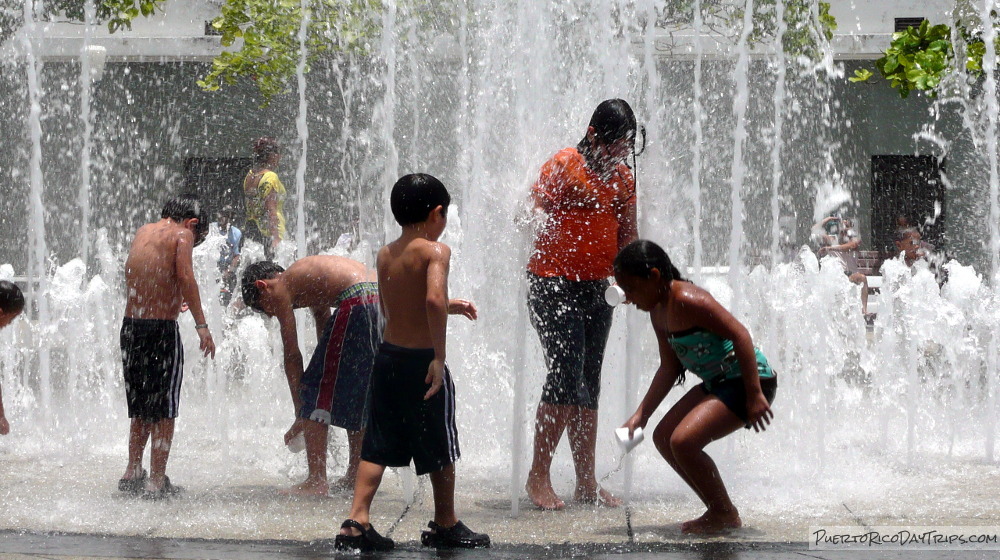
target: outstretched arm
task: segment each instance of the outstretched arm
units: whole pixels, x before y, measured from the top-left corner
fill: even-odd
[[[657,329],[656,331],[660,358],[660,366],[656,372],[649,388],[632,417],[623,425],[629,428],[630,439],[636,428],[645,427],[650,417],[662,402],[676,382],[683,368],[675,353],[667,341],[666,334]]]
[[[7,435],[9,432],[9,424],[5,416],[3,404],[2,391],[2,387],[0,387],[0,435]]]

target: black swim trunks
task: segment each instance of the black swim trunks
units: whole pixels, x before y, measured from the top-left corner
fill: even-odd
[[[120,334],[120,344],[129,418],[137,418],[151,422],[177,417],[183,373],[183,349],[177,322],[172,320],[138,319],[125,317]]]
[[[372,372],[369,416],[362,447],[361,458],[368,462],[391,467],[406,467],[413,461],[417,476],[438,471],[459,459],[460,453],[455,416],[455,390],[450,373],[446,368],[441,389],[427,401],[423,397],[431,386],[424,382],[429,365],[434,357],[434,349],[410,349],[383,342],[376,357]]]
[[[597,409],[600,391],[601,372],[605,348],[612,324],[613,308],[607,304],[604,294],[609,284],[608,280],[575,281],[562,277],[541,277],[528,272],[530,320],[539,336],[545,355],[548,372],[541,399],[545,404],[566,405]]]
[[[706,394],[713,394],[721,401],[735,414],[746,423],[745,428],[750,429],[746,404],[746,391],[742,378],[734,378],[714,383],[711,390],[706,389],[704,382],[700,386]],[[773,403],[777,387],[777,381],[776,377],[759,378],[762,392],[769,404]]]

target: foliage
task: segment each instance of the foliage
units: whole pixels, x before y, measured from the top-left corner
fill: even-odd
[[[894,88],[898,89],[900,96],[905,99],[912,90],[922,91],[935,98],[946,80],[960,71],[960,66],[968,76],[977,80],[983,73],[983,59],[986,49],[982,34],[983,23],[977,14],[970,11],[970,3],[960,1],[956,7],[957,34],[946,24],[932,25],[925,19],[919,27],[910,27],[904,31],[894,33],[890,44],[875,64],[876,71]],[[848,79],[854,83],[867,81],[875,75],[870,69],[860,68]],[[992,24],[996,29],[998,23],[994,12]],[[1000,35],[994,45],[1000,52]],[[956,49],[953,39],[958,39],[960,48]]]
[[[301,57],[299,36],[304,14],[308,20],[306,35],[307,66],[328,51],[365,52],[370,48],[370,42],[379,34],[383,7],[383,0],[305,0],[306,13],[301,0],[226,0],[212,25],[221,35],[221,42],[224,47],[232,47],[240,38],[243,42],[238,50],[226,50],[213,59],[211,70],[197,83],[206,90],[213,91],[247,78],[254,80],[266,103],[272,96],[289,91],[288,85],[295,73]],[[124,28],[131,28],[131,23],[136,17],[153,15],[167,0],[100,0],[111,32]]]
[[[276,2],[257,0],[229,0],[223,5],[221,15],[213,21],[213,27],[222,33],[222,46],[231,47],[239,37],[243,39],[242,48],[237,52],[225,51],[214,59],[211,71],[197,84],[209,91],[218,90],[223,84],[232,85],[242,78],[249,77],[256,80],[259,89],[266,99],[288,90],[287,83],[295,73],[301,57],[299,36],[303,15],[301,2],[297,0],[280,0]],[[348,52],[365,52],[380,29],[382,6],[381,0],[309,0],[306,48],[310,62],[330,49]]]
[[[837,26],[836,18],[829,13],[830,5],[827,1],[815,3],[807,0],[760,0],[755,3],[754,29],[750,37],[750,41],[759,41],[768,36],[777,34],[776,1],[782,1],[784,8],[783,18],[785,26],[785,31],[782,37],[782,45],[785,53],[792,56],[805,56],[813,60],[820,58],[822,50],[821,43],[832,39]],[[818,10],[814,15],[812,5],[818,5]]]
[[[777,1],[781,1],[784,8],[785,31],[782,42],[785,53],[794,56],[804,55],[816,60],[820,55],[820,39],[829,41],[837,27],[836,19],[829,13],[829,2],[818,2],[818,11],[814,16],[811,7],[817,4],[809,0],[754,0],[754,27],[749,37],[750,44],[761,42],[776,35],[778,31],[776,16]],[[745,2],[738,0],[699,0],[703,29],[723,36],[732,35],[732,30],[742,25]],[[694,0],[669,0],[657,10],[657,27],[669,29],[689,28],[693,24]]]
[[[918,27],[910,27],[903,31],[894,33],[890,44],[881,58],[875,62],[875,67],[893,88],[898,89],[901,97],[906,98],[912,90],[926,91],[932,95],[951,66],[954,55],[951,39],[951,29],[946,24],[931,25],[926,19]],[[855,70],[855,76],[848,79],[853,82],[865,81],[875,75],[869,69]]]

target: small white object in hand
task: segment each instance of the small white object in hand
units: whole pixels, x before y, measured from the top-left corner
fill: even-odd
[[[303,451],[306,446],[305,442],[304,433],[300,432],[287,443],[287,447],[290,452],[295,453],[299,453]]]
[[[617,306],[625,301],[625,293],[618,285],[610,285],[605,292],[605,301],[611,306]]]
[[[620,427],[615,430],[616,437],[619,443],[627,453],[640,443],[644,440],[643,430],[640,426],[633,431],[633,437],[629,439],[629,432],[627,427]]]

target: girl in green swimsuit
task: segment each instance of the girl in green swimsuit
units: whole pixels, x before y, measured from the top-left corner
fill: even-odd
[[[615,278],[629,302],[648,312],[657,338],[661,363],[645,396],[635,412],[624,425],[631,435],[636,428],[643,427],[674,385],[683,383],[685,371],[690,371],[702,379],[702,383],[688,391],[667,413],[654,430],[653,440],[659,452],[706,505],[707,511],[700,517],[681,524],[684,533],[714,533],[742,526],[738,511],[731,501],[714,462],[703,450],[706,445],[743,427],[764,430],[774,416],[770,408],[776,389],[776,376],[761,352],[754,347],[747,329],[705,290],[683,279],[662,248],[649,241],[637,240],[625,247],[616,257],[614,265]]]

